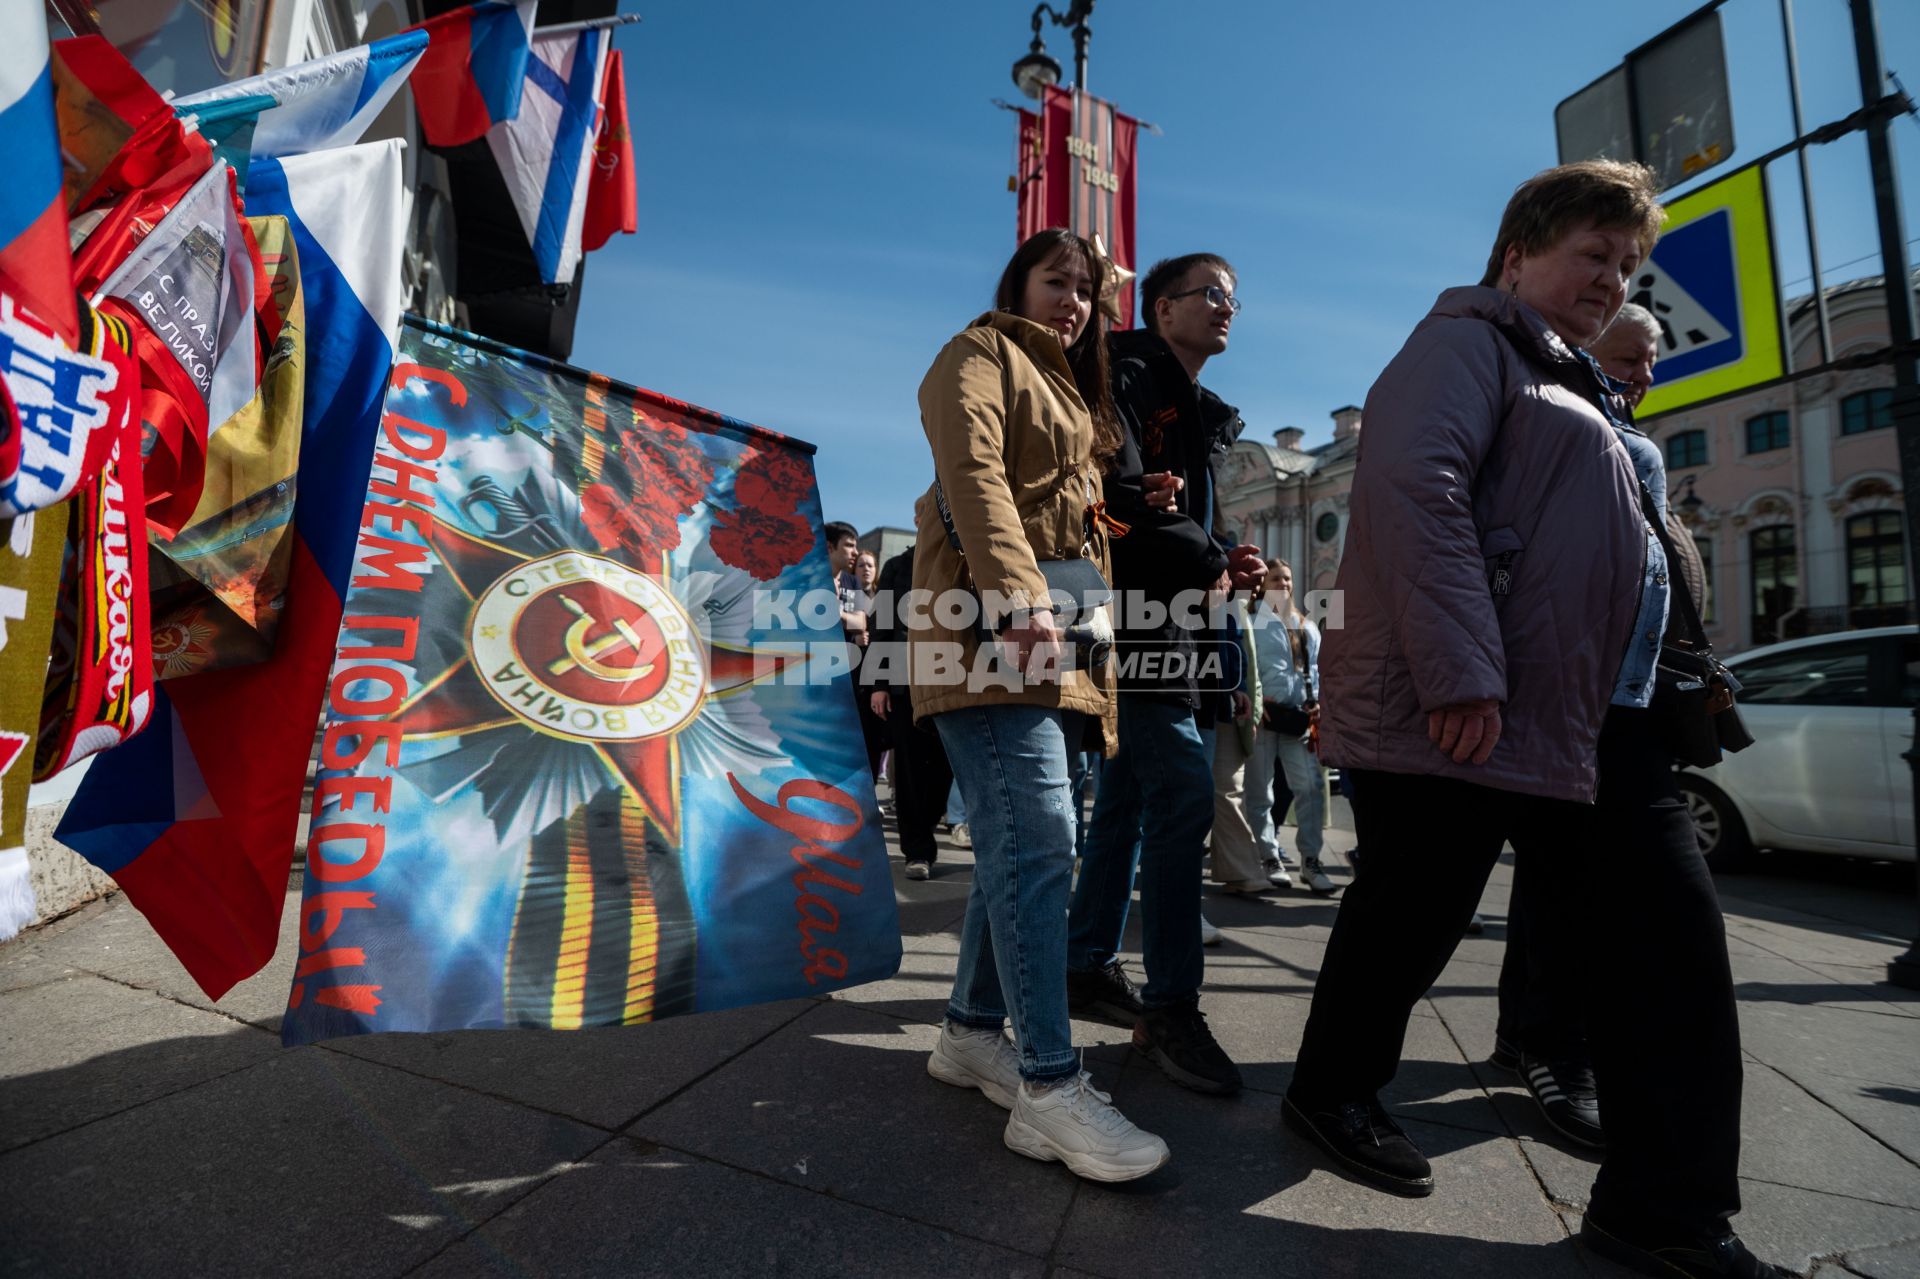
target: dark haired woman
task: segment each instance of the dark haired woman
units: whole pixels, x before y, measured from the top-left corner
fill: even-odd
[[[1324,958],[1283,1117],[1355,1175],[1403,1196],[1432,1193],[1432,1169],[1377,1099],[1396,1071],[1409,1013],[1446,965],[1504,843],[1511,841],[1528,890],[1530,921],[1561,936],[1582,959],[1573,996],[1585,1006],[1607,1149],[1584,1211],[1581,1238],[1592,1249],[1648,1274],[1767,1279],[1786,1273],[1756,1258],[1729,1229],[1739,1205],[1741,1050],[1722,918],[1650,699],[1672,589],[1661,543],[1643,513],[1643,485],[1656,509],[1665,502],[1658,450],[1627,426],[1614,388],[1585,351],[1613,320],[1663,224],[1652,173],[1642,165],[1590,160],[1545,171],[1519,187],[1508,204],[1480,286],[1447,290],[1369,392],[1338,589],[1344,593],[1344,626],[1326,633],[1321,744],[1327,760],[1354,771],[1365,870],[1346,891]]]
[[[1099,521],[1101,464],[1119,445],[1108,384],[1105,337],[1096,312],[1105,265],[1081,238],[1057,228],[1035,234],[1018,249],[1001,277],[994,310],[978,318],[944,347],[920,387],[919,400],[937,482],[918,502],[914,587],[933,596],[923,616],[909,615],[914,714],[937,727],[966,804],[976,861],[952,995],[928,1069],[941,1082],[978,1089],[1010,1113],[1004,1134],[1008,1147],[1035,1159],[1063,1161],[1077,1175],[1100,1181],[1126,1181],[1153,1172],[1169,1158],[1166,1143],[1129,1123],[1093,1085],[1072,1047],[1065,983],[1066,913],[1078,815],[1071,808],[1070,761],[1091,730],[1103,744],[1112,734],[1113,696],[1107,681],[1083,670],[1060,670],[1062,632],[1048,603],[1041,561],[1088,556],[1106,574],[1107,536]],[[964,608],[976,595],[1013,605],[996,647],[1011,673],[986,680],[975,674],[985,659],[970,624],[955,625],[946,604]],[[960,549],[953,547],[938,504],[943,493]],[[1010,1018],[1018,1050],[1002,1030]]]

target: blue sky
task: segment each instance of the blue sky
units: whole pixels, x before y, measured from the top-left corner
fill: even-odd
[[[813,441],[826,513],[858,525],[907,524],[930,470],[916,404],[917,385],[941,344],[983,309],[1014,242],[1013,117],[990,103],[1018,98],[1008,71],[1030,38],[1025,0],[803,3],[622,0],[646,20],[621,32],[639,178],[640,230],[590,257],[574,362]],[[1613,0],[1593,7],[1533,0],[1366,0],[1336,5],[1218,0],[1184,5],[1097,0],[1088,88],[1165,131],[1141,140],[1139,251],[1143,262],[1204,247],[1234,261],[1246,308],[1204,380],[1243,411],[1251,438],[1299,425],[1313,444],[1331,436],[1330,410],[1363,400],[1368,386],[1442,288],[1477,281],[1505,200],[1517,183],[1556,161],[1552,108],[1696,5],[1655,0]],[[1791,133],[1777,0],[1731,0],[1724,8],[1737,152],[1706,181],[1784,142]],[[1879,270],[1862,137],[1814,149],[1813,182],[1828,283]],[[1806,126],[1837,119],[1860,105],[1845,0],[1797,0]],[[1792,292],[1805,292],[1807,271],[1795,165],[1769,166],[1779,267]],[[1885,60],[1920,94],[1920,1],[1879,0]],[[1920,236],[1920,122],[1907,117],[1894,127],[1910,239]],[[1048,27],[1048,50],[1071,70],[1068,33]]]

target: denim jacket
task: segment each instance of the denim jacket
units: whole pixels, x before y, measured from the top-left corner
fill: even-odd
[[[1611,699],[1611,705],[1644,708],[1650,703],[1661,640],[1666,628],[1671,594],[1666,557],[1654,528],[1645,528],[1646,554],[1639,602],[1631,639]],[[1666,510],[1666,480],[1660,448],[1634,425],[1608,396],[1602,399],[1602,407],[1613,424],[1638,478],[1652,496],[1655,512]],[[1617,392],[1623,385],[1605,375],[1586,352],[1579,352],[1607,387]]]

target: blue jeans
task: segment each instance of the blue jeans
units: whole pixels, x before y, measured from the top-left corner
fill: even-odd
[[[1146,1008],[1166,1007],[1196,998],[1205,969],[1200,939],[1201,863],[1213,813],[1212,757],[1189,707],[1140,695],[1122,694],[1119,699],[1120,753],[1105,763],[1068,920],[1067,964],[1074,971],[1095,971],[1113,960],[1122,946],[1136,867],[1139,872],[1146,982],[1140,995]]]
[[[1303,861],[1321,861],[1325,815],[1325,780],[1322,767],[1304,738],[1287,736],[1268,728],[1257,732],[1254,753],[1248,758],[1245,813],[1262,858],[1278,858],[1281,852],[1272,811],[1272,795],[1276,762],[1283,771],[1292,796],[1297,828],[1297,852]]]
[[[1079,1069],[1066,1002],[1066,915],[1077,825],[1070,804],[1069,743],[1078,744],[1084,716],[1038,706],[1002,705],[950,711],[933,717],[967,806],[975,866],[947,1017],[958,1025],[997,1030],[1011,1016],[1025,1080],[1046,1081],[1069,1077]]]

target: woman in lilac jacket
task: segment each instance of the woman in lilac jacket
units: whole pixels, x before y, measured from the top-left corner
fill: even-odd
[[[1327,630],[1322,655],[1322,750],[1328,762],[1350,770],[1367,871],[1347,889],[1330,939],[1283,1117],[1354,1176],[1403,1196],[1431,1193],[1431,1168],[1376,1097],[1395,1074],[1409,1013],[1445,967],[1504,844],[1511,840],[1545,920],[1577,940],[1595,1073],[1605,1108],[1607,1149],[1581,1228],[1587,1246],[1650,1274],[1780,1276],[1735,1237],[1741,1062],[1723,923],[1649,700],[1670,590],[1659,542],[1642,514],[1641,485],[1661,486],[1658,454],[1627,434],[1615,388],[1582,349],[1605,331],[1663,221],[1649,169],[1593,160],[1546,171],[1519,187],[1507,207],[1481,286],[1446,291],[1368,394],[1339,587],[1346,626]]]

